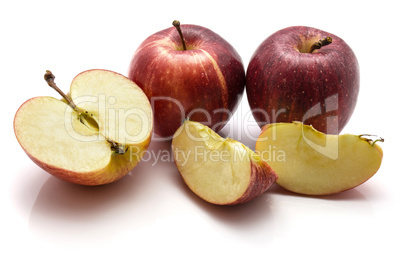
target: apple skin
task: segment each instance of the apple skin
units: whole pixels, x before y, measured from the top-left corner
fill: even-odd
[[[301,121],[305,124],[314,126],[317,130],[329,134],[338,134],[348,122],[354,110],[357,100],[359,89],[359,66],[355,55],[350,47],[340,38],[335,35],[315,28],[300,26],[281,29],[264,40],[254,53],[248,66],[246,78],[247,79],[246,88],[249,104],[254,116],[260,127],[270,123]],[[332,43],[315,50],[311,53],[301,53],[307,51],[313,43],[326,37],[332,37]]]
[[[242,204],[248,202],[264,193],[266,191],[275,183],[278,178],[277,174],[275,172],[267,163],[263,161],[255,162],[251,161],[251,172],[250,183],[246,191],[240,198],[233,202],[227,205],[235,205]]]
[[[238,105],[245,87],[245,70],[240,56],[229,43],[216,33],[206,28],[195,25],[180,25],[188,49],[184,51],[178,31],[173,27],[157,32],[146,39],[137,49],[131,61],[128,77],[141,87],[151,102],[154,113],[154,131],[161,137],[172,137],[174,133],[181,125],[185,118],[200,122],[210,127],[215,131],[219,131],[228,121]]]

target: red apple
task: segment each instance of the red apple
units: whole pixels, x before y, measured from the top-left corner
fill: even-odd
[[[241,58],[234,48],[220,36],[207,28],[195,25],[182,25],[177,21],[173,21],[173,27],[157,32],[146,39],[136,51],[131,61],[128,77],[141,87],[151,101],[154,112],[155,133],[163,137],[172,137],[175,132],[186,118],[200,122],[218,132],[227,122],[236,109],[239,102],[245,86],[245,72]]]
[[[338,134],[345,126],[353,113],[357,100],[359,89],[359,66],[355,55],[352,50],[341,38],[327,32],[309,27],[297,26],[283,29],[269,36],[257,49],[252,57],[247,70],[247,78],[246,89],[249,103],[254,117],[261,127],[268,123],[300,121],[322,132],[330,134]]]

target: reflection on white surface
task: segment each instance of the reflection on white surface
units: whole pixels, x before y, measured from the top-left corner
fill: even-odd
[[[49,176],[40,189],[29,216],[29,228],[37,244],[43,243],[49,250],[61,248],[65,250],[72,250],[84,248],[97,249],[103,251],[116,245],[132,246],[134,250],[139,247],[157,250],[172,248],[178,244],[190,247],[199,244],[199,250],[206,250],[212,246],[224,249],[219,243],[232,238],[237,249],[246,248],[251,243],[257,246],[269,243],[275,245],[282,244],[290,237],[301,241],[303,247],[308,243],[303,241],[311,238],[320,239],[321,243],[330,244],[333,237],[340,237],[340,231],[346,237],[351,236],[353,228],[363,226],[373,213],[373,208],[369,200],[357,189],[331,196],[311,197],[293,194],[276,185],[259,197],[246,204],[228,207],[212,205],[195,196],[184,184],[173,162],[159,161],[155,167],[149,167],[148,162],[142,162],[128,175],[116,183],[95,187],[89,187],[70,184]],[[170,142],[152,142],[149,150],[170,149]],[[205,246],[202,242],[209,242]],[[291,249],[292,245],[285,247]]]
[[[363,185],[351,190],[331,196],[313,197],[293,194],[274,184],[266,193],[246,204],[226,207],[209,204],[192,193],[183,182],[172,159],[159,157],[157,161],[151,158],[144,160],[128,175],[115,183],[103,186],[93,187],[80,186],[64,182],[46,173],[26,158],[27,167],[18,173],[12,186],[13,199],[21,218],[26,216],[27,221],[21,220],[14,227],[22,232],[20,237],[27,238],[27,246],[21,245],[22,249],[32,248],[41,250],[46,253],[61,252],[72,253],[94,251],[98,253],[105,253],[117,250],[158,252],[177,249],[182,253],[186,250],[196,250],[190,253],[204,253],[213,249],[214,253],[232,251],[236,253],[268,249],[281,250],[285,253],[317,253],[331,246],[332,252],[339,252],[347,248],[352,251],[370,250],[378,238],[387,239],[387,230],[392,226],[389,221],[384,224],[382,219],[390,213],[390,219],[397,211],[387,211],[390,202],[389,191],[381,180],[391,172],[383,171]],[[219,134],[240,140],[254,150],[254,138],[258,136],[259,128],[250,124],[247,135],[233,123],[239,120],[235,118]],[[148,151],[150,155],[163,154],[170,150],[170,141],[152,141]],[[28,233],[23,230],[27,222]]]
[[[85,242],[113,239],[126,230],[140,230],[156,221],[159,213],[163,208],[164,203],[169,202],[169,196],[163,197],[157,194],[165,192],[165,185],[177,186],[175,182],[179,180],[173,163],[166,163],[156,168],[147,167],[146,163],[141,163],[128,175],[115,183],[103,186],[92,187],[70,184],[51,177],[44,183],[39,193],[30,215],[30,228],[35,232],[51,239],[68,239],[72,241]]]

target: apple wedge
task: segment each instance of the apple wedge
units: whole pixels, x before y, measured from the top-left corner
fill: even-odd
[[[150,142],[152,130],[152,110],[148,98],[137,85],[127,78],[115,72],[104,70],[88,70],[77,75],[72,82],[69,95],[65,95],[55,84],[53,74],[48,71],[45,75],[45,80],[63,96],[62,100],[51,97],[36,97],[28,100],[17,111],[14,121],[14,130],[18,141],[30,158],[39,166],[51,174],[63,180],[74,183],[85,185],[99,185],[114,182],[130,172],[140,160]]]
[[[198,196],[208,202],[220,205],[233,205],[247,202],[263,193],[276,181],[277,177],[275,173],[267,163],[261,160],[259,156],[247,147],[238,141],[227,138],[222,138],[210,128],[200,123],[188,120],[186,120],[180,128],[175,132],[172,142],[172,150],[175,163],[184,181],[191,190]]]
[[[304,125],[300,122],[294,122],[292,123],[285,123],[269,124],[263,127],[260,135],[256,143],[256,153],[272,167],[278,175],[278,179],[277,184],[290,191],[297,193],[309,195],[326,195],[341,192],[355,187],[363,183],[373,176],[379,169],[382,161],[383,153],[381,147],[376,143],[384,139],[379,139],[374,141],[364,137],[365,135],[352,135],[348,134],[338,135],[327,135],[314,129],[312,126]]]

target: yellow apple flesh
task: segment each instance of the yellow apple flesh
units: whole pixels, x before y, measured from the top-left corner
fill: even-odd
[[[265,192],[276,180],[277,176],[270,166],[262,160],[252,151],[240,142],[228,138],[224,139],[208,127],[200,123],[187,120],[176,132],[172,141],[172,150],[174,159],[177,167],[183,179],[189,188],[198,196],[208,202],[221,205],[233,205],[247,202]]]
[[[35,97],[25,102],[17,111],[14,121],[14,128],[17,139],[24,150],[35,163],[51,174],[61,179],[78,184],[89,185],[98,185],[113,182],[121,178],[134,168],[149,145],[152,129],[152,112],[150,104],[146,96],[136,84],[122,75],[107,70],[90,70],[77,75],[71,84],[69,96],[77,107],[76,111],[63,100],[59,100],[51,97]]]
[[[327,135],[299,122],[285,123],[269,124],[263,127],[262,131],[256,143],[256,153],[272,167],[278,175],[277,184],[288,190],[297,193],[311,195],[322,195],[333,194],[353,188],[363,183],[373,176],[380,167],[383,155],[381,147],[375,142],[361,136],[348,134],[338,135]]]

